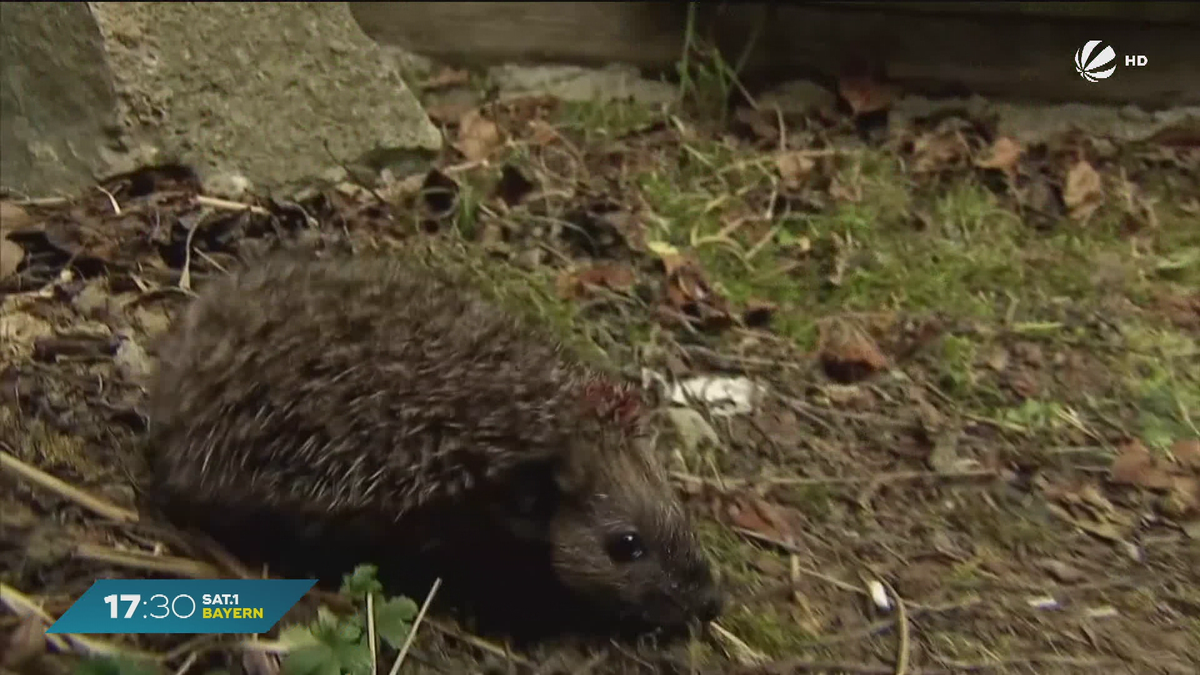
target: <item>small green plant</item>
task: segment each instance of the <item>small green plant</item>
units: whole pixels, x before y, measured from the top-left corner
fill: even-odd
[[[737,84],[737,70],[726,62],[717,48],[704,42],[697,33],[696,22],[697,3],[688,3],[688,10],[683,53],[676,67],[679,78],[679,101],[691,104],[701,117],[715,118],[724,123],[726,119],[726,106],[730,96]]]
[[[353,616],[338,617],[324,607],[319,608],[317,620],[307,625],[293,625],[282,632],[281,641],[289,645],[290,649],[282,664],[282,672],[286,675],[366,675],[371,672],[373,646],[370,642],[368,607],[373,607],[375,634],[393,648],[399,650],[407,638],[418,610],[417,604],[407,597],[383,598],[381,585],[376,577],[377,567],[373,565],[361,565],[344,577],[340,594],[362,605]]]

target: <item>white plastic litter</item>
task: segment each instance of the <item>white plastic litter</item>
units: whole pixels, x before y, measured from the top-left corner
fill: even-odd
[[[892,604],[891,599],[881,581],[873,580],[868,583],[868,587],[872,600],[877,607],[882,610],[889,611],[892,609]]]
[[[693,400],[706,404],[713,415],[726,416],[749,413],[753,410],[757,398],[763,391],[763,387],[744,377],[706,376],[698,376],[670,386],[668,399],[675,405],[687,406]]]

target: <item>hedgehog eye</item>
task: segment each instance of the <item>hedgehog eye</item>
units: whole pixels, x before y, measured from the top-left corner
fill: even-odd
[[[642,557],[646,553],[641,537],[635,532],[624,532],[611,537],[607,544],[608,553],[611,559],[616,562],[623,563],[631,562]]]

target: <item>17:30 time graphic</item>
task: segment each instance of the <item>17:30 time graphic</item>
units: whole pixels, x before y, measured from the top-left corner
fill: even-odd
[[[157,599],[161,598],[161,604],[153,608],[163,611],[160,615],[150,612],[143,613],[142,618],[164,619],[173,616],[179,619],[188,619],[195,613],[197,606],[195,599],[186,594],[180,594],[170,599],[166,594],[155,594],[150,597],[146,604],[150,605]],[[119,603],[129,603],[128,608],[125,612],[123,618],[128,619],[133,619],[138,608],[142,603],[140,594],[110,594],[103,598],[104,603],[110,607],[110,619],[119,619]],[[186,601],[183,606],[187,613],[180,612],[177,604],[181,599]],[[235,593],[233,603],[238,603]]]
[[[232,633],[262,633],[271,629],[284,613],[315,585],[316,579],[99,579],[46,631],[50,633],[109,633],[132,634],[150,633],[201,634]]]

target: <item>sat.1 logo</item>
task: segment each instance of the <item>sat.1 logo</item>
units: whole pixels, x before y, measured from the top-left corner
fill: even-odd
[[[1076,51],[1074,60],[1077,73],[1088,82],[1097,82],[1113,75],[1117,66],[1117,55],[1113,47],[1098,40],[1090,40]],[[1149,59],[1144,55],[1130,55],[1125,56],[1123,65],[1140,67],[1146,65]]]

